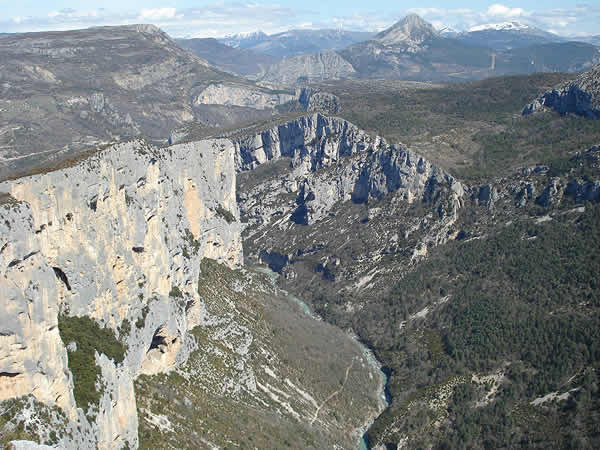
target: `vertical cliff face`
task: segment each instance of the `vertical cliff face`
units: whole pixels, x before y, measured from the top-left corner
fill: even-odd
[[[369,148],[375,148],[381,145],[383,141],[378,137],[372,137],[344,119],[315,113],[288,122],[257,133],[234,139],[236,163],[236,168],[240,171],[250,170],[265,162],[283,157],[288,157],[292,159],[292,166],[296,167],[305,172],[327,167],[336,162],[343,156],[350,156]]]
[[[453,205],[459,208],[465,188],[448,173],[401,145],[390,145],[381,138],[369,135],[344,119],[317,114],[305,116],[278,126],[234,140],[237,169],[240,173],[238,194],[243,217],[248,222],[246,237],[262,234],[261,230],[275,226],[281,230],[288,229],[292,222],[309,226],[326,217],[336,205],[350,201],[357,204],[365,204],[372,200],[381,200],[388,194],[393,193],[409,204],[416,200],[437,201],[441,194],[449,194]],[[253,174],[243,173],[251,169],[256,169]]]
[[[208,141],[157,149],[140,140],[111,147],[71,167],[0,184],[0,192],[8,192],[13,198],[1,205],[3,220],[0,226],[0,272],[5,314],[0,320],[0,401],[31,393],[40,402],[58,406],[83,427],[64,442],[64,446],[111,448],[137,444],[137,421],[133,381],[138,374],[167,371],[186,357],[194,346],[187,332],[202,320],[203,310],[197,291],[200,259],[209,257],[232,267],[242,262],[239,217],[235,196],[235,179],[233,147],[225,141]],[[63,342],[59,334],[61,317],[89,317],[110,329],[126,349],[123,356],[110,358],[96,350],[94,360],[101,373],[98,404],[88,407],[77,399],[77,385],[83,377],[72,373],[76,352],[83,349],[81,341]]]
[[[75,419],[74,399],[69,387],[69,379],[64,370],[67,363],[67,352],[59,336],[58,323],[58,288],[53,270],[42,255],[40,244],[36,236],[31,208],[26,202],[11,202],[0,205],[0,211],[3,218],[0,224],[1,247],[0,258],[3,313],[0,318],[0,401],[33,393],[42,402],[55,403]]]

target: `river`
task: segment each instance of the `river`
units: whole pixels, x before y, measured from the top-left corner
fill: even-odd
[[[381,378],[380,393],[380,399],[382,407],[380,413],[390,404],[386,393],[386,389],[388,381],[388,377],[382,369],[381,364],[370,349],[361,342],[355,334],[349,332],[349,335],[360,347],[370,365],[379,372]],[[321,321],[323,319],[312,312],[309,306],[300,299],[284,291],[287,293],[287,297],[298,305],[306,315],[310,316],[312,319]],[[275,282],[280,275],[267,267],[255,267],[254,270],[267,275]],[[365,432],[360,441],[359,450],[369,450],[367,439],[367,433]]]

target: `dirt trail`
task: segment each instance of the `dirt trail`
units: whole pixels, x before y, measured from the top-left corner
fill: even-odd
[[[347,368],[345,374],[344,380],[341,387],[337,390],[328,396],[321,405],[318,406],[316,410],[313,418],[309,424],[313,425],[317,418],[319,413],[323,406],[325,406],[327,403],[329,401],[336,396],[341,392],[342,392],[346,383],[351,369],[354,363],[354,358],[351,363]]]

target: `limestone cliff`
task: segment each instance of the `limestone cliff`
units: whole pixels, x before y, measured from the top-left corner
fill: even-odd
[[[254,169],[269,161],[283,160],[277,164],[290,165],[287,174],[250,191],[243,190],[240,194],[242,210],[250,223],[260,222],[276,210],[282,211],[282,207],[276,199],[281,194],[297,193],[292,220],[298,223],[313,223],[328,214],[335,204],[351,200],[356,203],[364,203],[371,199],[380,199],[389,193],[399,191],[409,204],[415,199],[433,199],[441,186],[450,187],[458,199],[464,194],[462,185],[445,172],[403,146],[389,145],[380,137],[370,135],[343,119],[314,113],[252,135],[234,139],[236,165],[238,172]],[[260,175],[252,175],[247,178],[260,179]]]
[[[589,70],[583,73],[573,81],[565,83],[546,93],[524,108],[523,115],[527,115],[548,108],[556,111],[562,114],[571,113],[595,119],[600,119],[600,65],[596,65]]]
[[[215,105],[244,107],[262,110],[271,110],[283,105],[294,106],[310,112],[338,113],[340,109],[339,100],[335,95],[315,89],[304,87],[289,92],[272,90],[267,87],[259,88],[255,86],[242,85],[212,84],[198,94],[194,102],[197,105]]]
[[[379,137],[369,135],[343,119],[316,114],[302,117],[288,123],[235,139],[239,205],[244,228],[244,244],[246,261],[264,263],[285,276],[285,286],[302,295],[315,284],[315,279],[321,279],[319,288],[341,305],[345,305],[339,292],[355,292],[377,283],[376,273],[402,270],[402,266],[386,266],[385,262],[398,253],[406,254],[409,261],[420,259],[427,255],[428,249],[455,237],[459,210],[466,200],[469,189],[446,172],[402,145],[391,145]],[[350,303],[342,307],[352,311],[358,305]],[[365,256],[357,256],[357,240]]]
[[[316,113],[310,115],[306,115],[270,128],[233,138],[235,149],[236,167],[238,171],[243,171],[256,168],[260,164],[283,157],[290,158],[291,166],[303,173],[330,166],[344,156],[350,156],[369,148],[375,148],[383,142],[380,137],[373,137],[347,121],[343,119]]]
[[[298,97],[298,102],[305,107],[308,112],[322,112],[330,114],[336,114],[340,112],[341,108],[339,98],[333,94],[308,87],[296,89],[296,93]]]
[[[269,277],[242,269],[241,223],[236,197],[236,170],[240,169],[239,145],[227,140],[209,140],[156,148],[139,139],[105,148],[82,160],[65,163],[61,169],[0,183],[0,285],[4,314],[0,320],[0,443],[13,442],[25,449],[33,440],[67,449],[153,448],[168,444],[177,447],[214,447],[244,441],[249,434],[264,446],[284,444],[293,435],[312,448],[317,441],[329,447],[354,447],[365,427],[381,410],[382,375],[357,343],[344,332],[307,316],[290,295],[274,287]],[[253,428],[260,422],[262,434]]]
[[[292,93],[271,92],[265,89],[259,89],[253,86],[243,85],[211,84],[199,93],[195,99],[194,103],[198,105],[205,104],[230,105],[260,109],[274,108],[277,106],[296,100],[296,96]]]
[[[0,225],[0,264],[4,314],[0,320],[0,401],[31,393],[40,403],[58,406],[67,413],[73,424],[70,435],[61,436],[61,446],[71,448],[119,448],[125,445],[136,446],[138,422],[132,380],[139,374],[166,371],[185,358],[192,347],[187,332],[202,320],[203,310],[197,291],[200,261],[204,256],[218,260],[232,267],[242,262],[242,253],[235,190],[233,147],[223,140],[179,145],[160,150],[138,140],[111,147],[68,168],[0,184],[0,190],[13,196],[1,206],[3,219]],[[121,364],[96,351],[95,361],[101,372],[102,394],[95,410],[76,404],[73,391],[74,380],[67,362],[69,356],[76,351],[77,343],[63,342],[59,336],[60,314],[79,317],[88,316],[112,330],[127,347]]]

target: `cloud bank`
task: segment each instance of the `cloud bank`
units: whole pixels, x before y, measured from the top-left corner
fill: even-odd
[[[219,2],[196,8],[179,9],[169,6],[119,12],[101,8],[86,10],[65,9],[51,12],[42,17],[20,16],[0,19],[0,30],[4,32],[23,32],[74,29],[105,25],[121,25],[139,23],[153,23],[175,37],[220,37],[241,32],[263,31],[267,33],[273,33],[295,28],[341,28],[350,30],[379,31],[391,25],[408,13],[419,14],[438,28],[449,27],[461,31],[482,24],[509,21],[518,21],[563,35],[600,34],[597,25],[600,21],[600,5],[580,4],[572,8],[528,10],[518,7],[510,7],[500,3],[485,5],[479,10],[464,8],[414,8],[392,11],[341,14],[326,18],[321,17],[316,11],[285,7],[274,3],[231,3]]]

